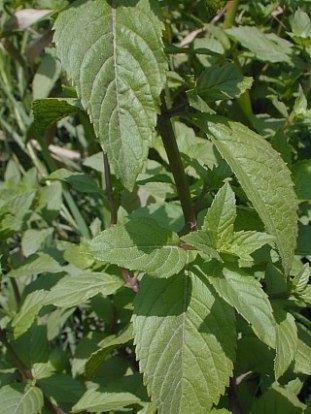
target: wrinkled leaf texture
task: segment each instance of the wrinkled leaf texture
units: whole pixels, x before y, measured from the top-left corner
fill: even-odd
[[[234,310],[219,297],[213,295],[207,285],[191,271],[185,270],[181,274],[173,276],[167,279],[158,279],[145,276],[142,281],[136,301],[133,320],[135,335],[136,353],[153,402],[157,405],[160,414],[206,414],[213,404],[218,402],[221,394],[223,394],[232,374],[236,343],[235,322]]]
[[[285,273],[288,274],[290,270],[296,245],[297,229],[297,200],[294,190],[289,170],[279,154],[260,136],[242,124],[225,120],[220,117],[218,122],[207,122],[202,117],[198,122],[202,128],[211,138],[220,153],[237,177],[243,189],[257,211],[265,226],[268,233],[275,236],[277,246],[282,262]]]
[[[76,1],[71,7],[60,14],[55,24],[55,40],[57,52],[63,66],[74,83],[83,106],[87,111],[94,126],[94,130],[116,173],[128,189],[132,188],[146,158],[149,144],[154,132],[159,104],[159,97],[165,82],[165,74],[167,65],[161,38],[163,26],[160,19],[156,0],[114,0],[110,1],[96,0],[94,1]]]

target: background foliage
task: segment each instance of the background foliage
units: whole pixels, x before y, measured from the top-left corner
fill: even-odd
[[[311,41],[310,1],[280,0],[255,2],[189,1],[120,1],[120,10],[103,1],[72,2],[64,0],[12,1],[1,0],[0,5],[0,219],[1,276],[0,309],[0,414],[123,412],[146,414],[209,413],[295,414],[311,412],[311,355],[309,262],[311,255],[310,69]],[[178,148],[167,137],[176,138]],[[109,154],[103,157],[102,148]]]

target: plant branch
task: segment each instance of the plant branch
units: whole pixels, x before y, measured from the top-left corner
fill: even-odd
[[[189,187],[179,151],[176,140],[175,134],[169,115],[164,96],[161,96],[162,104],[162,112],[158,120],[158,130],[161,136],[168,159],[171,170],[173,174],[178,194],[183,212],[187,230],[190,231],[196,229],[197,225],[196,219],[192,203]]]

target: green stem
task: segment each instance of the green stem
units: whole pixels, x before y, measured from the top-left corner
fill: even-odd
[[[227,29],[234,25],[235,19],[236,16],[239,3],[239,0],[231,0],[233,1],[228,1],[227,6],[227,11],[225,15],[225,21],[224,19],[223,29]]]
[[[186,225],[186,230],[190,231],[196,229],[197,225],[196,219],[192,203],[189,187],[176,140],[175,134],[168,112],[164,96],[162,94],[162,112],[158,120],[158,130],[161,136],[168,159],[171,170],[173,174],[178,194],[183,212]]]
[[[110,209],[111,218],[110,223],[110,225],[114,225],[117,224],[117,207],[114,198],[113,193],[113,189],[111,172],[107,154],[103,153],[104,166],[104,170],[106,187],[106,192],[109,205]]]
[[[17,306],[19,306],[21,302],[21,297],[18,285],[15,279],[16,278],[10,278],[10,280],[14,295]]]
[[[252,122],[253,110],[250,95],[248,90],[246,90],[237,100],[238,104],[240,107],[243,113],[246,117],[250,124],[252,125]],[[234,62],[240,71],[243,76],[243,69],[240,64],[238,57],[235,54],[233,58]]]

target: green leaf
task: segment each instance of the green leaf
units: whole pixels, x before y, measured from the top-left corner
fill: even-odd
[[[124,225],[120,225],[107,229],[91,241],[89,250],[92,256],[97,260],[121,266],[130,270],[136,270],[146,272],[152,275],[162,277],[168,277],[177,273],[185,266],[188,254],[185,250],[179,247],[180,240],[177,234],[161,227],[154,221],[150,219],[140,218],[134,218]]]
[[[290,16],[290,23],[292,31],[291,33],[288,33],[293,39],[296,43],[303,45],[311,45],[311,22],[310,18],[307,13],[302,10],[303,9],[298,8],[294,14],[294,15]]]
[[[311,305],[311,285],[307,285],[303,292],[299,293],[299,298],[303,300],[307,305]]]
[[[11,344],[17,354],[27,367],[32,367],[36,363],[43,363],[47,362],[50,350],[49,349],[49,344],[47,338],[47,331],[46,326],[42,325],[37,325],[35,321],[30,328],[23,334],[16,339],[11,339]]]
[[[243,93],[252,86],[253,80],[251,77],[244,77],[234,64],[228,63],[222,66],[212,66],[204,70],[200,75],[196,83],[196,86],[194,90],[188,92],[199,95],[205,102],[212,102],[220,100],[227,100],[239,97]]]
[[[136,414],[156,414],[157,412],[157,410],[153,403],[148,403],[146,404],[145,404],[143,409],[137,412],[139,413]]]
[[[219,255],[215,249],[212,246],[210,235],[204,231],[200,230],[194,232],[192,232],[184,236],[182,236],[182,240],[191,246],[198,250],[202,257],[206,260],[210,260],[214,258],[217,260],[222,261],[221,257]]]
[[[285,311],[281,308],[276,305],[275,304],[273,308],[276,321],[276,355],[274,363],[274,367],[275,377],[277,381],[287,370],[294,359],[297,349],[297,343],[298,339],[297,334],[297,329],[294,317],[290,313]]]
[[[308,101],[300,84],[299,86],[297,96],[295,101],[291,115],[295,121],[302,120],[310,118],[311,112],[308,108]]]
[[[99,349],[92,353],[88,359],[85,366],[85,373],[88,378],[90,378],[94,376],[97,370],[101,364],[112,351],[117,347],[121,345],[125,344],[133,339],[133,332],[132,325],[129,325],[124,331],[117,335],[112,335],[107,337],[102,341],[98,345]]]
[[[225,0],[206,0],[206,3],[208,7],[212,9],[216,12],[220,9],[225,5]]]
[[[234,311],[221,299],[213,296],[207,285],[203,282],[189,270],[168,279],[158,279],[145,276],[140,285],[140,289],[135,301],[135,309],[133,319],[135,336],[136,352],[151,398],[158,408],[160,414],[187,414],[191,413],[204,414],[209,411],[213,403],[217,403],[229,382],[229,378],[232,374],[236,342]]]
[[[105,296],[115,293],[124,283],[121,278],[106,273],[96,272],[87,272],[77,276],[67,276],[61,279],[50,291],[46,298],[46,303],[52,304],[55,306],[68,308],[73,306],[77,306],[87,302],[87,300],[100,293]]]
[[[73,98],[48,98],[44,99],[40,99],[33,101],[32,108],[34,120],[29,129],[28,134],[29,137],[33,136],[39,139],[43,138],[45,133],[47,129],[51,127],[63,118],[69,115],[74,114],[81,108],[80,104],[78,100]]]
[[[271,305],[266,294],[263,290],[259,282],[252,276],[248,275],[237,268],[225,266],[215,262],[203,264],[202,270],[205,276],[215,289],[221,298],[236,309],[251,326],[256,336],[271,348],[275,348],[276,342],[276,326]]]
[[[203,229],[209,236],[212,242],[212,246],[217,249],[221,248],[225,244],[230,243],[233,236],[233,227],[237,215],[236,213],[235,196],[230,186],[226,183],[218,192],[204,220]]]
[[[61,334],[62,329],[66,322],[69,317],[74,313],[75,309],[76,308],[65,309],[67,308],[58,308],[53,311],[49,313],[49,315],[47,319],[47,337],[49,341],[55,340],[57,336]]]
[[[311,37],[311,21],[307,13],[305,13],[302,9],[298,8],[290,20],[291,28],[293,32],[296,36],[303,37]]]
[[[300,374],[311,375],[311,337],[310,333],[306,330],[298,326],[298,338],[297,351],[295,356],[294,365],[294,372]]]
[[[200,164],[206,165],[209,169],[213,169],[218,163],[217,159],[216,152],[214,145],[209,141],[204,138],[197,137],[194,130],[186,125],[180,122],[174,122],[174,128],[177,140],[179,151],[189,157],[200,162]],[[156,151],[161,151],[160,154],[165,160],[165,150],[162,146],[162,150],[158,147]]]
[[[268,233],[275,236],[276,242],[282,261],[286,275],[290,270],[296,244],[297,228],[297,203],[289,170],[278,153],[273,150],[269,143],[243,125],[238,123],[227,121],[217,122],[208,122],[208,126],[204,121],[200,123],[204,130],[211,136],[212,140],[237,177],[247,196],[253,204],[264,224]]]
[[[21,230],[24,221],[27,216],[36,196],[36,191],[25,192],[21,194],[16,193],[10,190],[3,190],[0,194],[0,239],[10,236],[13,233]]]
[[[1,403],[0,408],[0,414],[40,414],[43,407],[44,400],[43,399],[43,395],[40,389],[36,387],[32,386],[25,386],[22,384],[13,384],[11,385],[6,385],[0,389],[0,399]]]
[[[293,291],[299,295],[299,294],[304,292],[308,284],[310,277],[310,267],[308,263],[304,264],[301,269],[295,276],[292,280],[291,283],[293,287]]]
[[[22,239],[22,250],[25,257],[27,257],[37,252],[42,246],[48,237],[51,236],[54,230],[51,228],[46,228],[48,229],[37,230],[33,229],[29,229],[24,232]]]
[[[59,61],[52,55],[54,54],[48,51],[43,57],[35,75],[34,76],[32,84],[33,94],[33,100],[43,99],[47,98],[52,90],[61,72],[61,67]]]
[[[275,240],[273,236],[267,234],[254,231],[246,231],[234,232],[234,225],[237,215],[235,201],[235,195],[227,182],[218,192],[214,199],[211,207],[210,207],[204,220],[203,231],[192,233],[184,238],[188,243],[201,250],[205,255],[209,253],[209,258],[213,257],[221,261],[221,259],[214,254],[212,256],[213,248],[217,249],[219,253],[223,253],[233,255],[240,258],[239,262],[240,266],[248,266],[252,264],[253,258],[249,255],[267,243],[271,244]],[[192,241],[190,239],[198,239]]]
[[[297,397],[288,390],[277,385],[273,385],[272,388],[265,392],[253,405],[251,410],[251,414],[302,414],[303,410],[305,407],[298,399]]]
[[[296,192],[299,199],[303,201],[306,200],[311,200],[311,190],[310,186],[311,176],[311,160],[303,160],[295,163],[292,169],[292,174]]]
[[[62,168],[55,171],[46,178],[46,180],[51,181],[55,181],[55,180],[67,183],[71,186],[76,190],[83,193],[98,193],[102,194],[102,191],[95,180],[89,175],[81,173],[75,172],[70,171]]]
[[[290,63],[291,45],[289,42],[284,39],[279,37],[273,33],[266,34],[255,26],[242,26],[228,29],[225,32],[238,41],[246,48],[253,52],[256,58],[262,61],[271,63],[282,62]]]
[[[55,41],[58,55],[66,71],[75,84],[84,108],[88,111],[96,133],[116,173],[128,189],[132,188],[147,156],[149,144],[153,134],[159,105],[159,97],[165,83],[165,73],[167,65],[161,38],[163,26],[160,20],[156,0],[140,0],[136,1],[126,0],[109,2],[98,0],[96,1],[76,1],[73,6],[60,14],[55,24]]]
[[[87,412],[96,413],[108,412],[121,409],[130,405],[137,404],[141,404],[141,398],[136,393],[139,384],[137,380],[141,381],[139,375],[130,375],[132,376],[127,376],[118,381],[113,384],[110,384],[106,387],[97,388],[92,388],[86,391],[86,392],[78,402],[72,409],[72,413],[77,413],[87,411]]]
[[[235,232],[230,243],[225,247],[222,250],[228,253],[235,255],[240,258],[239,263],[241,267],[251,265],[254,261],[250,254],[254,252],[266,244],[273,245],[275,238],[269,234],[252,231],[241,231],[239,232]]]
[[[9,277],[15,278],[25,276],[29,276],[33,275],[33,276],[44,273],[58,273],[63,271],[63,269],[58,262],[49,255],[45,253],[40,252],[28,257],[21,266],[16,269],[11,270],[8,274]]]
[[[64,409],[68,412],[75,403],[81,398],[85,391],[85,387],[80,380],[72,378],[70,375],[64,374],[57,374],[38,380],[40,387],[44,393],[46,395],[50,398],[55,399],[58,405]]]
[[[169,203],[157,202],[149,204],[144,207],[140,207],[133,211],[130,215],[130,219],[135,218],[148,218],[152,217],[161,227],[168,228],[176,232],[177,232],[184,226],[184,222],[182,210],[180,204],[174,203]]]
[[[20,309],[18,313],[14,318],[12,322],[12,325],[14,329],[14,335],[16,338],[18,337],[28,330],[28,329],[32,324],[35,318],[39,311],[44,305],[46,299],[47,291],[41,290],[36,291],[32,292],[26,296],[25,300]]]
[[[71,370],[73,377],[77,377],[79,375],[83,375],[85,366],[86,363],[92,353],[96,352],[97,348],[98,341],[102,338],[102,333],[94,332],[89,332],[88,335],[83,337],[79,342],[76,347],[75,352],[71,361]]]
[[[64,259],[69,263],[80,269],[86,269],[91,267],[94,261],[89,255],[86,251],[89,245],[88,240],[82,239],[80,244],[76,244],[68,242],[62,242],[62,246],[64,246]]]

